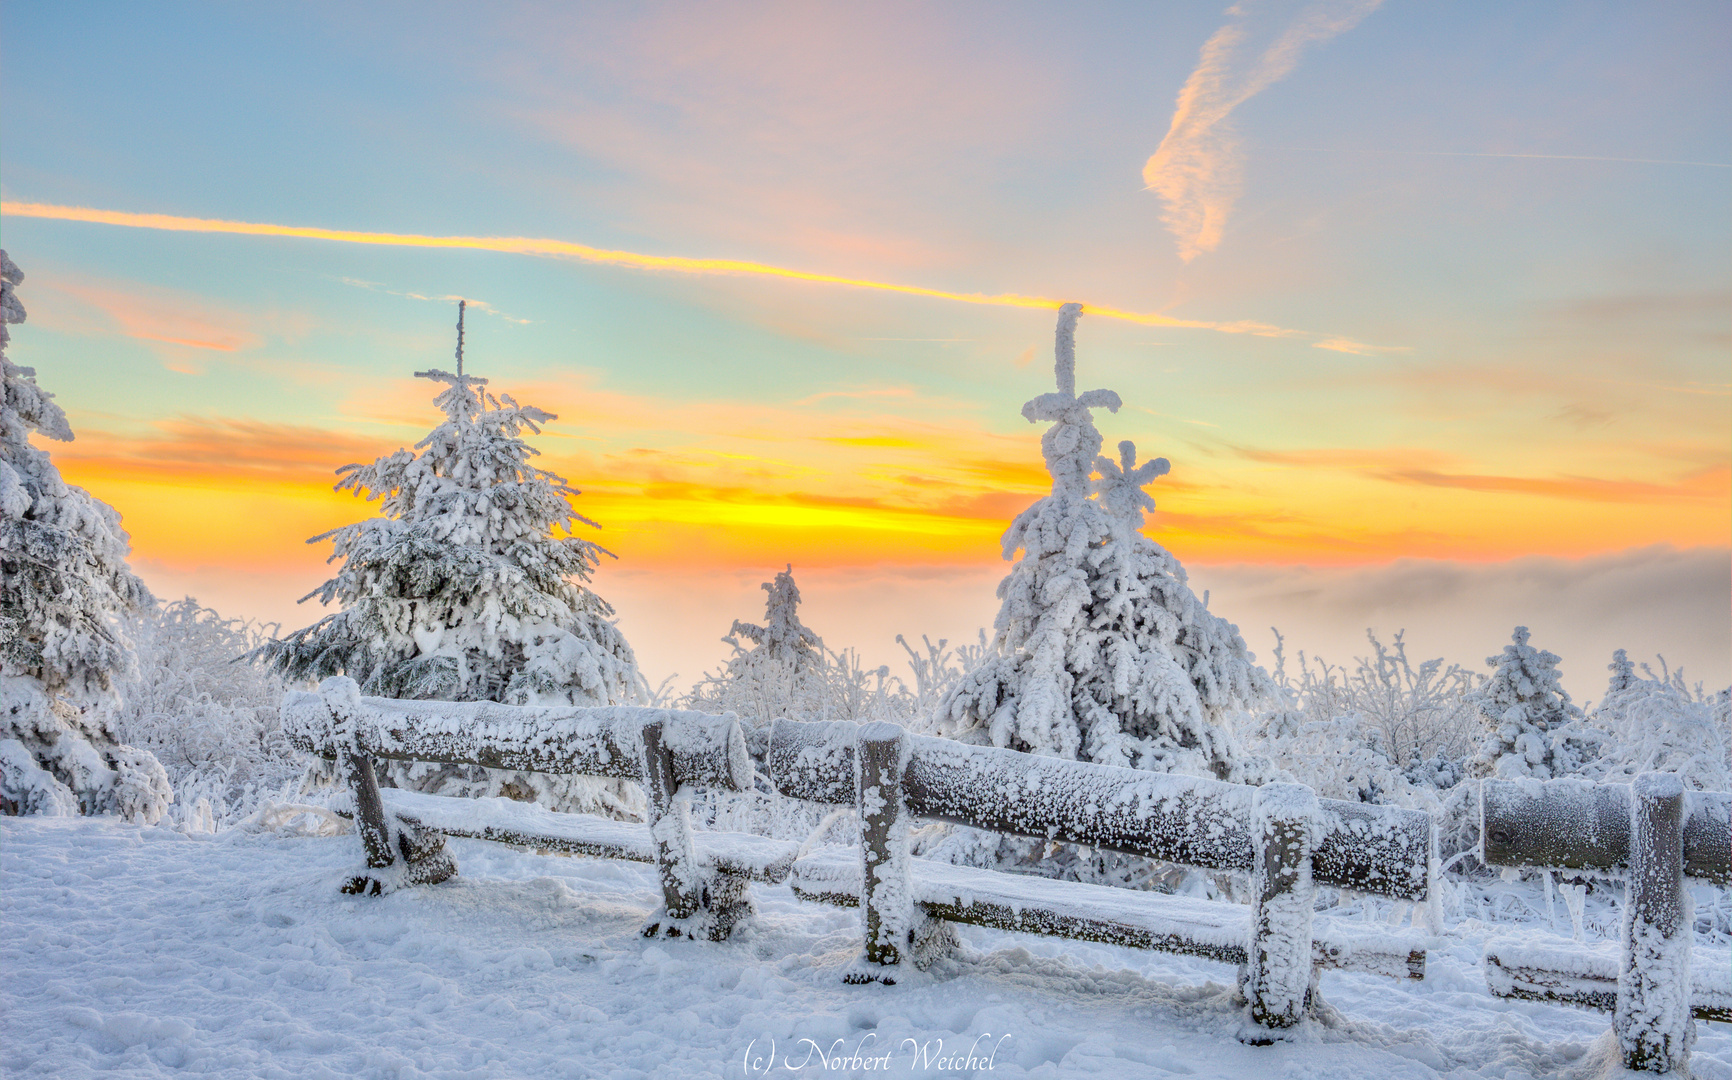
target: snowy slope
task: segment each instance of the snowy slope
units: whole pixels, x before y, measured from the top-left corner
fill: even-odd
[[[970,1075],[950,1054],[998,1051],[988,1076],[1309,1078],[1540,1077],[1579,1073],[1591,1046],[1609,1027],[1607,1014],[1495,999],[1486,991],[1476,937],[1457,937],[1431,955],[1424,984],[1327,971],[1321,989],[1341,1018],[1296,1043],[1253,1049],[1237,1042],[1230,968],[1188,958],[964,928],[965,957],[892,987],[842,985],[838,975],[859,949],[856,912],[797,901],[787,887],[754,887],[762,915],[727,944],[647,942],[636,934],[658,897],[653,866],[529,854],[485,841],[451,841],[463,876],[443,885],[367,899],[338,895],[337,883],[359,861],[356,839],[230,832],[195,836],[103,819],[0,818],[0,1073],[8,1077],[163,1076],[183,1072],[242,1077],[421,1077],[850,1076],[865,1070],[821,1062],[810,1046],[890,1056],[888,1075]],[[1732,1027],[1702,1024],[1693,1062],[1697,1078],[1732,1078]],[[906,1039],[930,1048],[924,1068]]]

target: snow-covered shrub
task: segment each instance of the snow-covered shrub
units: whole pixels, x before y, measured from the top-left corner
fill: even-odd
[[[923,651],[914,649],[900,633],[895,639],[908,655],[908,664],[913,680],[912,688],[903,683],[911,699],[911,713],[908,723],[915,730],[927,734],[935,725],[941,704],[970,672],[983,663],[990,650],[990,642],[982,628],[975,643],[952,646],[947,639],[941,638],[935,645],[928,635],[922,635]]]
[[[81,488],[65,483],[47,453],[30,444],[32,433],[63,442],[74,438],[65,414],[36,383],[34,368],[15,366],[5,354],[10,325],[24,322],[27,315],[14,290],[24,276],[4,251],[0,255],[0,524],[0,813],[116,813],[149,823],[159,820],[173,795],[163,768],[148,751],[121,744],[112,726],[117,681],[132,667],[135,658],[120,621],[153,602],[147,589],[126,564],[130,544],[116,511]]]
[[[1466,757],[1480,728],[1473,695],[1478,679],[1464,668],[1434,658],[1415,666],[1408,657],[1403,631],[1387,646],[1369,629],[1370,655],[1357,657],[1351,670],[1300,653],[1297,679],[1287,674],[1284,638],[1277,632],[1275,680],[1284,704],[1261,715],[1247,740],[1277,766],[1326,797],[1417,806],[1424,798],[1405,789],[1412,787],[1435,791],[1451,788],[1463,777]]]
[[[702,677],[680,703],[682,707],[715,714],[733,713],[740,717],[752,755],[761,762],[767,745],[769,727],[777,717],[785,716],[801,719],[837,719],[830,696],[830,657],[821,640],[797,615],[801,597],[790,565],[762,587],[767,594],[764,625],[735,620],[723,640],[734,653],[719,669]]]
[[[1024,554],[997,589],[1002,602],[990,653],[948,696],[940,711],[941,730],[955,737],[1042,754],[1223,778],[1252,779],[1223,722],[1230,711],[1255,706],[1271,690],[1267,676],[1253,662],[1234,626],[1214,616],[1190,590],[1179,562],[1140,532],[1145,510],[1154,506],[1142,488],[1168,469],[1164,458],[1137,466],[1134,445],[1122,443],[1120,463],[1098,456],[1102,443],[1092,409],[1118,410],[1121,398],[1109,389],[1076,393],[1074,332],[1081,305],[1067,304],[1060,310],[1055,347],[1056,390],[1025,403],[1022,413],[1031,422],[1052,421],[1041,442],[1053,489],[1015,518],[1001,540],[1006,559]]]
[[[255,811],[260,800],[301,778],[309,759],[290,746],[281,732],[279,709],[285,685],[280,675],[244,661],[242,657],[268,640],[268,628],[254,622],[227,618],[189,598],[161,605],[132,618],[129,629],[137,650],[138,666],[122,683],[123,704],[114,724],[122,738],[155,754],[167,771],[177,793],[177,804],[187,810],[204,798],[217,825]]]
[[[1732,761],[1727,731],[1729,690],[1707,696],[1700,685],[1687,685],[1681,671],[1670,670],[1662,658],[1659,674],[1645,663],[1639,676],[1622,648],[1614,654],[1607,694],[1585,719],[1565,729],[1578,745],[1590,746],[1597,752],[1575,770],[1599,782],[1625,782],[1647,771],[1678,773],[1688,787],[1703,790],[1732,790]]]
[[[1567,774],[1580,762],[1574,753],[1558,754],[1558,737],[1564,728],[1584,715],[1560,684],[1557,655],[1530,645],[1528,627],[1518,626],[1500,655],[1486,659],[1493,672],[1477,690],[1474,701],[1490,731],[1472,764],[1473,773],[1510,778],[1531,777],[1544,780]]]
[[[562,477],[528,463],[538,453],[522,438],[556,416],[484,390],[487,380],[463,373],[462,307],[460,303],[456,374],[434,369],[415,374],[447,387],[434,400],[446,418],[417,444],[363,465],[344,465],[337,488],[380,501],[381,515],[312,539],[332,539],[339,573],[308,597],[342,604],[342,610],[259,648],[253,655],[288,680],[305,681],[346,673],[369,694],[396,698],[541,704],[608,705],[640,701],[647,691],[630,647],[612,620],[613,609],[587,585],[605,550],[572,532],[577,524],[596,525],[573,510],[569,498],[578,494]],[[393,763],[386,771],[390,782],[445,794],[505,794],[568,809],[593,806],[628,815],[641,809],[641,793],[618,782],[441,765]]]

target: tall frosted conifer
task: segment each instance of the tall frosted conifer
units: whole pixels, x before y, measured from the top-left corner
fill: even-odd
[[[1228,709],[1251,705],[1268,690],[1268,677],[1254,665],[1234,627],[1208,612],[1190,591],[1178,561],[1140,533],[1144,512],[1155,505],[1142,488],[1169,469],[1163,458],[1137,466],[1134,445],[1122,443],[1119,463],[1098,456],[1103,440],[1092,419],[1096,407],[1116,412],[1121,398],[1110,389],[1076,393],[1074,334],[1081,305],[1067,304],[1060,310],[1055,347],[1056,390],[1025,403],[1022,413],[1030,422],[1051,421],[1041,444],[1053,490],[1018,516],[1001,539],[1006,559],[1024,554],[997,590],[1002,602],[991,653],[940,705],[940,728],[961,738],[1038,753],[1155,770],[1238,778],[1243,771],[1228,732],[1216,724]]]
[[[75,437],[62,410],[36,382],[34,369],[16,366],[5,355],[10,325],[24,322],[27,315],[14,290],[24,276],[4,251],[0,251],[0,375],[5,393],[0,405],[0,690],[0,809],[7,813],[116,813],[147,822],[159,820],[173,796],[165,772],[153,754],[119,743],[112,728],[116,680],[134,666],[133,649],[121,630],[121,616],[148,610],[154,599],[125,563],[130,544],[116,511],[78,487],[65,483],[47,453],[29,443],[32,432],[62,442]]]
[[[381,501],[379,516],[314,537],[312,541],[332,540],[339,573],[309,596],[343,609],[260,649],[255,655],[292,680],[309,680],[347,673],[370,695],[450,701],[492,700],[515,704],[613,705],[636,700],[643,686],[631,648],[610,618],[613,609],[587,586],[604,548],[571,533],[577,524],[598,526],[573,510],[568,498],[578,494],[562,477],[528,463],[538,453],[522,438],[556,416],[486,390],[487,380],[463,372],[463,309],[460,303],[455,373],[434,369],[415,374],[445,387],[434,400],[446,418],[415,446],[362,465],[344,465],[336,488]],[[453,793],[499,792],[562,804],[586,801],[579,792],[550,790],[551,777],[487,773],[450,766],[393,766],[392,777],[407,786]]]

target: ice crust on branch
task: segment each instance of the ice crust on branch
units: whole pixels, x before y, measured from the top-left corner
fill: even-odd
[[[1060,311],[1055,339],[1055,391],[1026,402],[1021,413],[1031,422],[1051,422],[1042,439],[1043,456],[1052,480],[1052,492],[1019,514],[1002,537],[1005,558],[1022,557],[997,589],[1002,602],[991,654],[940,704],[940,729],[957,737],[1041,754],[1228,779],[1246,779],[1244,765],[1222,720],[1229,711],[1254,705],[1273,689],[1233,625],[1210,613],[1187,585],[1185,571],[1174,557],[1139,531],[1154,504],[1144,488],[1170,469],[1165,458],[1137,464],[1134,444],[1121,442],[1118,462],[1098,455],[1103,443],[1092,410],[1118,411],[1122,400],[1112,390],[1075,391],[1075,328],[1081,305],[1067,304]]]
[[[7,813],[119,813],[151,824],[160,819],[173,795],[162,765],[147,751],[120,744],[112,725],[117,682],[134,667],[133,650],[122,621],[155,603],[149,592],[128,566],[129,541],[117,512],[78,487],[65,483],[47,453],[30,444],[32,432],[62,442],[74,438],[64,412],[37,383],[35,369],[17,366],[5,355],[10,325],[24,322],[27,314],[14,289],[25,277],[4,251],[0,251],[0,378],[0,567],[5,571],[0,591],[0,809]]]
[[[632,650],[612,620],[613,610],[588,584],[606,549],[572,532],[578,524],[600,527],[574,510],[568,499],[580,493],[561,477],[529,463],[539,453],[524,441],[555,415],[486,390],[487,380],[463,372],[461,304],[456,373],[433,369],[414,373],[444,387],[433,401],[446,418],[414,447],[340,469],[338,488],[380,503],[379,516],[316,536],[309,542],[332,541],[338,574],[308,596],[343,608],[252,653],[289,680],[315,680],[346,673],[368,694],[393,698],[547,705],[612,705],[638,700],[644,688]],[[479,774],[452,766],[392,766],[392,780],[432,792],[543,797],[561,809],[581,808],[577,791],[551,792],[546,777]],[[601,799],[609,809],[631,811],[618,798]]]

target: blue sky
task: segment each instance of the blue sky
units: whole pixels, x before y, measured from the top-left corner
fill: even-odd
[[[1581,561],[1659,547],[1718,552],[1732,542],[1728,349],[1732,312],[1732,76],[1726,6],[1313,4],[1179,5],[378,5],[16,4],[0,10],[0,219],[32,316],[13,348],[61,398],[80,434],[61,467],[125,514],[147,581],[285,621],[325,569],[300,539],[366,511],[325,491],[332,467],[413,441],[434,415],[408,374],[449,356],[453,296],[486,301],[470,332],[476,368],[563,416],[540,445],[573,480],[623,560],[598,581],[627,626],[683,640],[665,662],[689,670],[782,562],[808,567],[843,643],[886,636],[845,585],[870,577],[916,632],[949,619],[953,635],[991,616],[997,531],[1041,487],[1034,431],[1016,413],[1047,382],[1052,314],[756,276],[663,273],[514,254],[156,230],[25,216],[18,203],[397,234],[550,238],[654,255],[721,258],[940,290],[1052,297],[1197,322],[1267,324],[1278,336],[1084,319],[1080,379],[1119,390],[1128,406],[1102,430],[1174,460],[1151,531],[1191,566],[1383,567],[1404,558],[1483,567],[1531,557]],[[1218,243],[1191,256],[1143,171],[1168,134],[1186,87],[1254,88],[1209,135],[1206,155],[1240,182],[1198,196],[1223,213]],[[1676,619],[1726,668],[1726,603]],[[1314,23],[1346,27],[1305,40],[1283,76],[1257,85],[1279,43]],[[707,605],[660,624],[644,613],[701,592]],[[1224,33],[1238,41],[1215,72],[1202,59]]]

